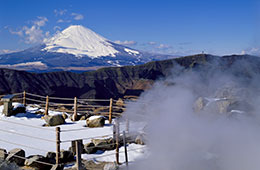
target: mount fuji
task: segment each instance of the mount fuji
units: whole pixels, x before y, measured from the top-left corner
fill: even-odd
[[[91,30],[80,25],[73,25],[58,33],[40,45],[18,52],[0,55],[0,67],[4,68],[8,68],[38,72],[43,72],[64,70],[77,71],[81,71],[94,70],[101,67],[135,65],[143,64],[152,61],[172,58],[174,56],[154,54],[133,49],[113,42],[99,35]]]

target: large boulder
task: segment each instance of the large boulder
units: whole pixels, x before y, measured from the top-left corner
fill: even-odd
[[[8,157],[7,155],[6,160],[9,162],[15,162],[17,165],[22,166],[24,165],[24,161],[26,160],[20,157],[25,157],[25,151],[19,148],[15,148],[17,149],[10,150],[8,153]]]
[[[103,127],[105,123],[105,118],[102,116],[92,116],[88,118],[87,117],[86,123],[87,127],[95,128],[96,127]]]
[[[96,148],[94,143],[91,142],[84,145],[84,153],[88,154],[92,154],[97,152],[97,148]]]
[[[24,161],[25,166],[31,167],[38,170],[42,170],[51,169],[52,166],[51,165],[47,165],[43,163],[39,163],[42,162],[48,163],[48,159],[41,155],[32,155],[34,156],[29,156],[25,161],[25,163]]]
[[[65,120],[63,116],[59,114],[55,115],[45,115],[44,118],[45,121],[47,126],[54,126],[61,125],[65,123]]]
[[[6,159],[7,155],[7,151],[4,149],[0,148],[0,159],[2,160]]]
[[[111,150],[115,149],[116,145],[114,140],[112,139],[114,138],[109,138],[107,139],[92,139],[91,141],[95,146],[97,150]]]

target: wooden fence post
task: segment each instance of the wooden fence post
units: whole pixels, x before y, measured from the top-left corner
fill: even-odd
[[[77,140],[75,141],[76,143],[76,162],[77,170],[81,170],[82,165],[81,164],[81,152],[82,140]]]
[[[76,121],[77,119],[77,97],[75,97],[74,100],[74,108],[73,121]]]
[[[56,164],[58,165],[60,162],[59,157],[60,159],[60,142],[61,144],[60,137],[60,127],[56,127]]]
[[[23,94],[23,105],[26,106],[26,91],[24,91]]]
[[[49,103],[49,96],[46,96],[46,100],[45,111],[45,115],[48,115]]]
[[[116,141],[116,126],[117,125],[113,124],[113,140]]]
[[[119,166],[119,122],[117,118],[116,121],[116,162]]]
[[[126,166],[128,166],[128,155],[127,151],[126,138],[125,131],[123,131],[123,140],[125,152],[125,156]]]
[[[109,111],[109,121],[110,125],[112,122],[112,118],[113,104],[113,100],[114,99],[110,98],[110,102]]]
[[[126,133],[129,133],[129,120],[130,119],[126,118]]]

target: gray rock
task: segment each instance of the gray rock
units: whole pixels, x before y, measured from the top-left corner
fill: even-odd
[[[116,145],[114,140],[111,138],[107,138],[109,139],[92,139],[91,141],[95,146],[97,150],[111,150],[115,149]]]
[[[62,163],[66,163],[69,162],[74,161],[74,156],[73,152],[72,152],[68,150],[61,150],[60,156],[60,160]]]
[[[193,106],[193,108],[195,112],[200,112],[198,111],[204,110],[202,109],[206,106],[207,102],[203,97],[199,97],[195,102]]]
[[[0,148],[0,159],[4,160],[5,158],[6,160],[7,155],[7,151],[4,149]]]
[[[144,134],[140,134],[136,137],[135,142],[136,144],[145,145],[145,138]]]
[[[46,160],[47,159],[49,163],[55,164],[56,162],[56,153],[54,152],[47,152],[46,156]]]
[[[91,117],[87,119],[86,122],[87,127],[93,127],[91,128],[98,127],[103,127],[105,123],[105,118],[103,117],[99,117],[95,118]]]
[[[54,126],[61,125],[65,123],[65,120],[62,115],[58,114],[57,115],[53,115],[53,116],[48,115],[44,116],[44,120],[45,120],[47,125],[50,126]]]
[[[20,170],[20,169],[17,165],[16,163],[11,163],[0,159],[0,170]]]
[[[26,167],[27,166],[34,168],[38,170],[44,170],[49,169],[52,167],[49,165],[47,165],[43,163],[39,163],[42,162],[46,162],[47,163],[48,161],[44,156],[40,155],[32,155],[34,156],[29,156],[25,161],[24,163]],[[37,162],[38,161],[39,161],[41,162]]]
[[[25,159],[19,158],[20,157],[25,157],[25,151],[21,149],[17,148],[15,149],[14,149],[8,152],[8,156],[6,158],[7,161],[10,162],[14,162],[18,165],[21,166],[25,165],[24,164]],[[17,155],[18,157],[16,157]]]
[[[90,117],[91,117],[91,115],[87,113],[83,115],[81,115],[80,120],[85,120]]]
[[[109,162],[105,164],[103,170],[118,170],[119,169],[118,165],[114,162]]]
[[[227,83],[227,84],[221,87],[213,93],[215,94],[213,95],[209,95],[209,97],[200,97],[195,101],[193,109],[197,112],[206,113],[226,114],[227,116],[231,116],[235,113],[234,110],[238,110],[239,112],[245,114],[243,113],[249,114],[253,109],[252,104],[249,104],[254,102],[248,100],[252,97],[252,95],[249,89],[236,86],[236,85],[231,83]]]
[[[98,148],[96,148],[94,143],[91,142],[84,145],[84,153],[91,154],[96,153],[97,149]]]

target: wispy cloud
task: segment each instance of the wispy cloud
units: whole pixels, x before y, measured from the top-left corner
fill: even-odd
[[[37,27],[41,27],[45,25],[48,20],[46,17],[42,17],[40,16],[36,18],[38,18],[38,19],[34,21],[33,20],[34,25],[39,26]]]
[[[20,50],[14,50],[4,49],[0,49],[0,54],[6,54],[16,52]]]
[[[156,45],[157,43],[153,41],[151,41],[146,44],[150,45]]]
[[[256,47],[251,47],[253,48],[249,48],[242,51],[241,52],[242,55],[247,54],[260,56],[260,48]]]
[[[9,32],[12,34],[20,36],[23,36],[23,30],[15,31],[14,31],[11,29],[9,29]]]
[[[135,45],[138,43],[135,41],[131,41],[133,40],[129,41],[127,40],[123,41],[118,40],[114,41],[114,42],[121,45]]]
[[[61,16],[66,14],[67,10],[65,9],[56,9],[54,10],[55,16]]]
[[[70,15],[73,16],[74,21],[75,20],[83,20],[84,18],[85,17],[81,14],[77,13],[73,13]]]
[[[58,23],[70,23],[72,21],[70,20],[59,19],[57,22]]]
[[[172,48],[172,46],[167,44],[161,44],[159,45],[155,48],[162,49],[168,49]]]
[[[19,31],[14,31],[11,29],[9,29],[9,32],[12,34],[17,35],[23,38],[24,38],[25,43],[30,44],[42,43],[45,38],[48,37],[49,37],[50,33],[49,32],[45,32],[40,28],[44,26],[45,26],[46,22],[48,22],[48,19],[45,17],[38,16],[36,20],[32,21],[32,25],[30,26],[23,26],[22,29],[18,30]]]

